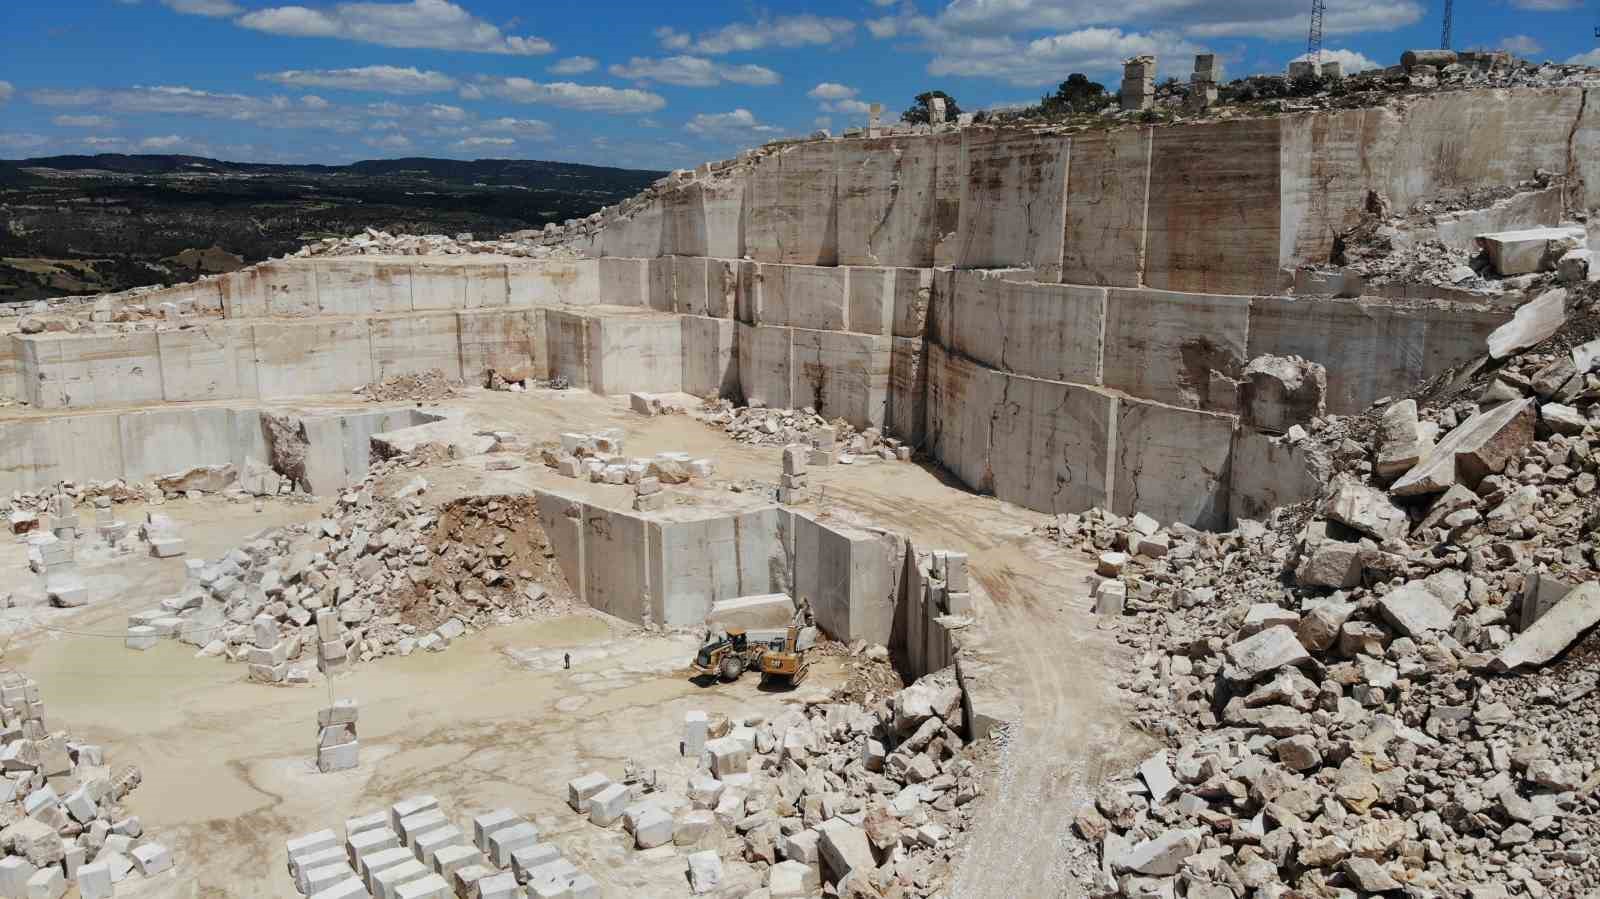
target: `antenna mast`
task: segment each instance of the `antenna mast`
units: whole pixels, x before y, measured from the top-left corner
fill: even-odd
[[[1444,5],[1444,11],[1440,47],[1443,49],[1450,49],[1452,42],[1452,34],[1453,0],[1445,0]]]
[[[1308,59],[1314,65],[1320,65],[1323,36],[1323,25],[1325,4],[1324,0],[1312,0],[1311,13],[1308,37],[1307,52]]]

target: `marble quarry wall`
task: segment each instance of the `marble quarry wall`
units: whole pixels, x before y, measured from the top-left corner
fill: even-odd
[[[584,228],[552,236],[585,258],[295,256],[139,298],[194,306],[198,320],[118,333],[9,335],[0,339],[0,385],[40,409],[78,411],[214,400],[266,401],[351,390],[389,376],[433,369],[475,383],[490,369],[522,368],[604,394],[682,391],[815,410],[907,439],[970,487],[1034,509],[1068,512],[1096,505],[1214,528],[1296,498],[1295,456],[1239,424],[1235,378],[1255,356],[1297,354],[1327,367],[1329,411],[1351,413],[1474,356],[1508,312],[1476,302],[1378,297],[1338,299],[1293,290],[1299,267],[1328,261],[1335,235],[1356,221],[1369,191],[1382,191],[1396,208],[1453,191],[1511,186],[1542,169],[1572,176],[1527,210],[1538,219],[1567,210],[1600,211],[1600,116],[1577,87],[1439,93],[1393,107],[1072,134],[968,128],[924,135],[797,142],[677,175]]]

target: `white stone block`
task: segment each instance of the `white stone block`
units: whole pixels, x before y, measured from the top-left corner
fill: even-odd
[[[362,858],[357,865],[358,872],[365,882],[371,883],[375,874],[387,869],[415,859],[410,849],[398,846],[392,848],[379,850]]]
[[[709,741],[705,744],[704,759],[708,768],[719,779],[725,779],[729,776],[747,773],[750,759],[750,745],[744,741],[728,736]]]
[[[395,803],[391,808],[389,814],[391,828],[403,836],[403,830],[400,825],[402,819],[419,813],[440,808],[438,801],[433,795],[420,795],[407,798]]]
[[[317,867],[306,870],[299,886],[303,894],[312,895],[320,892],[355,876],[347,862],[341,861],[336,863]]]
[[[637,847],[641,849],[648,849],[672,843],[674,837],[675,825],[672,815],[653,805],[648,807],[635,819],[634,834]]]
[[[704,710],[693,710],[685,713],[685,735],[682,751],[683,756],[692,759],[698,759],[703,751],[707,738],[709,723],[709,716]]]
[[[526,883],[532,870],[560,858],[560,852],[554,845],[546,843],[538,843],[515,850],[512,854],[512,868],[519,882]]]
[[[571,780],[568,785],[569,795],[568,804],[577,812],[585,815],[588,811],[590,798],[604,789],[611,783],[608,777],[598,772],[592,772],[586,775]]]
[[[434,868],[434,857],[439,850],[448,846],[465,844],[465,836],[458,826],[452,825],[435,829],[419,834],[413,843],[412,847],[417,858],[430,868]]]
[[[312,895],[309,899],[369,899],[369,894],[363,882],[357,877],[351,876],[318,892]]]
[[[434,870],[449,881],[454,872],[474,865],[482,865],[485,861],[481,852],[474,847],[463,844],[444,846],[435,853],[433,862]]]
[[[414,846],[418,837],[429,831],[449,826],[449,822],[438,808],[432,808],[401,819],[398,833],[403,844],[409,847]]]
[[[0,860],[0,896],[27,896],[27,878],[34,877],[34,866],[21,856],[8,856]]]
[[[374,873],[369,884],[374,899],[398,899],[398,890],[400,886],[428,875],[432,873],[413,857],[399,864]]]
[[[172,536],[157,536],[150,539],[150,556],[158,558],[165,558],[174,557],[185,554],[185,539]]]
[[[498,831],[522,822],[522,818],[509,808],[502,808],[476,816],[473,820],[474,836],[474,843],[480,851],[489,852],[488,837]]]
[[[114,887],[109,868],[101,861],[81,866],[78,870],[76,880],[81,899],[111,899],[114,895]]]
[[[30,899],[58,899],[66,893],[66,881],[62,870],[54,865],[35,871],[27,880],[25,898]]]
[[[396,892],[396,899],[454,899],[449,883],[442,877],[436,873],[431,872],[422,877],[399,886]]]
[[[477,881],[476,887],[478,899],[517,899],[520,889],[516,876],[512,873],[507,872],[490,876]]]
[[[692,892],[697,895],[713,892],[719,887],[722,881],[722,861],[716,850],[705,850],[690,854],[687,858],[689,878]]]
[[[354,864],[359,865],[362,859],[374,853],[387,849],[399,847],[400,843],[398,835],[387,826],[381,828],[362,831],[349,838],[346,844],[348,858]]]
[[[140,651],[151,649],[160,641],[160,636],[153,627],[146,625],[136,625],[128,628],[125,637],[125,648]]]
[[[534,825],[524,822],[499,830],[488,837],[489,849],[487,853],[491,862],[497,867],[506,867],[511,864],[513,851],[538,843],[539,832]]]
[[[590,822],[598,826],[608,827],[616,822],[621,816],[629,801],[629,790],[621,784],[611,784],[588,799]]]
[[[291,874],[300,893],[312,892],[308,882],[311,871],[334,865],[343,865],[348,863],[348,856],[342,849],[335,847],[318,851],[298,857],[292,866]]]

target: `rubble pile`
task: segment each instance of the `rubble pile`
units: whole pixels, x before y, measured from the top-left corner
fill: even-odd
[[[1578,343],[1595,329],[1586,314],[1533,352],[1481,360],[1476,376],[1434,402],[1386,401],[1367,416],[1368,428],[1318,418],[1302,435],[1334,460],[1320,497],[1220,535],[1100,512],[1057,517],[1053,536],[1098,555],[1097,611],[1132,613],[1118,637],[1135,649],[1136,664],[1123,681],[1140,726],[1169,744],[1081,810],[1075,828],[1085,842],[1083,874],[1098,896],[1356,895],[1404,890],[1413,895],[1583,896],[1600,887],[1593,851],[1600,838],[1600,757],[1593,751],[1600,719],[1600,587],[1593,531],[1600,522],[1600,341]],[[1523,350],[1541,334],[1514,320],[1489,342]]]
[[[450,378],[440,369],[436,368],[419,373],[392,376],[357,389],[355,392],[370,402],[430,402],[443,400],[458,395],[463,385],[459,380]]]
[[[305,667],[286,664],[314,658],[326,669],[391,654],[406,655],[418,649],[440,651],[468,631],[535,615],[569,614],[575,606],[530,496],[474,496],[436,506],[426,501],[427,481],[419,476],[405,477],[405,457],[376,463],[361,487],[342,494],[325,517],[309,524],[271,530],[212,563],[191,562],[191,579],[179,595],[163,601],[160,608],[130,616],[130,625],[154,626],[159,634],[201,647],[201,653],[250,663],[252,677],[272,683],[305,679]],[[263,633],[262,618],[278,631]]]
[[[1409,286],[1432,286],[1446,289],[1436,295],[1448,298],[1494,302],[1503,295],[1511,302],[1559,284],[1584,283],[1600,275],[1600,266],[1592,273],[1582,225],[1494,232],[1505,221],[1551,220],[1559,214],[1563,180],[1543,171],[1513,187],[1446,194],[1416,203],[1408,210],[1394,211],[1383,193],[1369,192],[1359,222],[1336,237],[1331,266],[1297,279],[1297,292],[1330,292],[1352,297],[1365,292],[1394,293]]]
[[[943,894],[949,882],[954,839],[969,825],[967,804],[979,795],[977,762],[962,735],[962,693],[950,668],[869,704],[823,700],[791,708],[770,721],[754,717],[737,724],[722,716],[693,711],[686,715],[683,755],[694,763],[693,771],[629,771],[618,784],[597,771],[569,783],[569,805],[599,827],[621,824],[641,851],[671,844],[687,854],[689,886],[693,894],[744,895],[763,889],[774,899],[800,899],[814,895],[923,897]]]
[[[72,883],[84,899],[113,896],[114,886],[136,873],[152,878],[174,867],[171,852],[161,844],[147,839],[139,817],[128,814],[122,803],[143,779],[139,769],[130,765],[113,773],[100,746],[76,741],[66,731],[47,732],[39,684],[15,671],[0,676],[0,713],[9,737],[0,755],[7,777],[0,781],[6,824],[0,831],[0,894],[11,896],[62,896]]]
[[[802,443],[823,451],[829,459],[812,458],[811,464],[824,465],[836,461],[847,463],[858,457],[875,456],[883,459],[909,461],[912,449],[896,438],[885,436],[879,428],[869,428],[858,432],[844,419],[826,420],[810,407],[797,410],[777,409],[756,405],[741,406],[725,399],[710,399],[694,415],[709,425],[719,427],[735,440],[749,445],[779,447]]]
[[[599,483],[636,486],[639,500],[635,508],[645,511],[659,510],[668,499],[661,491],[662,486],[684,484],[692,479],[707,480],[715,474],[715,462],[707,458],[692,458],[687,452],[663,451],[652,457],[627,457],[623,451],[623,434],[620,429],[607,429],[591,434],[569,432],[560,435],[560,446],[544,446],[540,451],[541,462],[564,476]]]
[[[464,233],[452,237],[444,235],[396,235],[368,227],[362,234],[347,238],[325,238],[301,248],[295,256],[330,256],[393,255],[412,256],[491,254],[546,259],[577,258],[560,248],[536,245],[530,239],[543,231],[519,231],[495,240],[476,240],[473,235]]]

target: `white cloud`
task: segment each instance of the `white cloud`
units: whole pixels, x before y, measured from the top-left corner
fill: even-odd
[[[780,133],[781,129],[773,126],[761,124],[748,109],[738,108],[727,113],[711,114],[696,114],[684,127],[685,131],[723,142],[734,143],[748,141],[757,136]]]
[[[831,104],[823,104],[824,110],[848,115],[870,115],[870,104],[859,100],[849,99],[835,102]]]
[[[34,133],[20,132],[0,132],[0,148],[11,150],[31,151],[40,149],[50,143],[50,138]]]
[[[627,65],[613,64],[608,71],[616,77],[640,81],[653,81],[687,87],[710,87],[726,82],[760,86],[772,85],[781,82],[781,76],[773,70],[757,65],[721,65],[704,58],[686,55],[661,58],[632,57]]]
[[[827,45],[848,39],[853,33],[855,24],[847,19],[802,14],[762,19],[752,23],[735,23],[694,37],[667,26],[656,28],[655,35],[665,48],[676,50],[692,50],[699,54],[714,55],[755,50],[769,46],[790,47]]]
[[[512,138],[503,138],[476,136],[463,139],[454,143],[453,147],[457,149],[472,151],[488,149],[503,149],[512,147],[516,144],[516,140]]]
[[[481,126],[483,130],[514,135],[521,139],[534,140],[549,140],[554,136],[551,127],[547,122],[535,119],[520,119],[509,117],[503,117],[484,122]]]
[[[999,78],[1018,85],[1048,85],[1074,70],[1115,76],[1124,57],[1149,51],[1175,59],[1205,47],[1207,40],[1226,38],[1305,39],[1305,12],[1297,5],[1275,0],[1243,0],[1225,4],[1202,0],[1128,0],[1108,4],[1095,0],[951,0],[935,16],[920,15],[909,2],[893,15],[866,21],[867,29],[876,38],[914,38],[921,50],[934,56],[928,67],[929,73]],[[1392,31],[1419,22],[1425,11],[1420,0],[1346,0],[1328,7],[1323,31],[1329,35]],[[1161,22],[1159,30],[1144,33],[1128,30],[1150,22]],[[1519,2],[1554,3],[1568,0],[1515,0]],[[1029,39],[1043,30],[1056,33]]]
[[[409,149],[412,145],[411,139],[399,134],[392,134],[381,137],[364,139],[363,141],[367,146],[382,150],[402,150]]]
[[[7,103],[14,93],[14,87],[9,81],[0,80],[0,105]]]
[[[321,110],[328,109],[331,105],[327,100],[319,96],[313,95],[303,95],[300,99],[301,105],[308,109]]]
[[[244,11],[242,7],[230,0],[160,0],[164,5],[173,10],[180,13],[210,17],[225,17],[235,15]]]
[[[419,48],[516,55],[537,55],[551,52],[555,47],[543,38],[510,35],[448,0],[413,0],[403,3],[347,2],[322,10],[295,5],[271,7],[246,14],[236,21],[243,27],[285,36],[335,38],[402,48]]]
[[[558,75],[574,75],[586,73],[598,67],[598,61],[592,57],[584,56],[572,56],[561,60],[546,68],[550,73]]]
[[[832,119],[828,116],[818,116],[813,121],[813,126],[818,129],[832,129]]]
[[[52,118],[52,123],[59,127],[97,129],[114,127],[115,123],[111,118],[99,115],[58,115]]]
[[[1135,33],[1112,28],[1088,28],[1047,36],[1023,43],[1008,36],[971,36],[944,40],[928,65],[929,74],[1002,79],[1017,86],[1038,86],[1058,83],[1073,71],[1094,72],[1120,70],[1121,60],[1131,56],[1151,53],[1160,59],[1183,60],[1205,49],[1171,32]]]
[[[89,136],[81,139],[80,143],[93,149],[100,150],[106,150],[125,146],[128,142],[123,138],[117,137]]]
[[[857,89],[841,84],[829,82],[823,82],[818,84],[807,93],[809,97],[820,100],[828,101],[854,98],[858,93]]]
[[[185,146],[189,143],[189,138],[177,135],[168,135],[164,136],[154,136],[145,138],[139,141],[138,145],[139,149],[145,150],[166,151]]]
[[[1512,0],[1512,7],[1528,11],[1545,12],[1562,11],[1581,8],[1584,0]]]
[[[1522,57],[1533,57],[1543,51],[1543,46],[1539,41],[1528,35],[1519,34],[1505,37],[1500,43],[1499,49],[1503,50]]]
[[[420,108],[422,114],[431,120],[442,122],[462,122],[467,120],[468,114],[466,110],[460,107],[441,104],[428,104]]]
[[[883,17],[876,19],[870,19],[865,22],[866,28],[873,37],[879,39],[885,39],[895,37],[901,32],[901,20],[894,17]]]
[[[474,99],[489,96],[520,103],[543,104],[586,111],[619,114],[638,114],[658,110],[666,105],[665,99],[652,92],[632,88],[622,89],[596,85],[585,85],[568,82],[543,83],[520,77],[500,77],[480,76],[476,84],[470,85],[461,91],[463,98]]]
[[[1571,65],[1585,65],[1589,66],[1600,67],[1600,49],[1595,49],[1582,54],[1578,54],[1570,57],[1565,62]]]
[[[1380,64],[1361,53],[1345,49],[1324,49],[1321,54],[1321,62],[1327,62],[1336,61],[1340,63],[1344,74],[1349,75],[1364,71],[1383,68]],[[1301,54],[1290,61],[1302,61],[1309,58],[1309,54]]]
[[[218,93],[181,86],[136,86],[128,88],[39,89],[28,94],[33,103],[53,107],[109,109],[125,113],[143,113],[212,118],[233,121],[247,121],[271,128],[316,128],[348,133],[359,127],[336,106],[317,108],[296,103],[285,96],[260,97]]]
[[[458,86],[455,78],[438,71],[383,65],[374,65],[365,67],[329,70],[288,70],[258,75],[258,79],[296,87],[309,87],[397,94],[418,94],[448,91]]]

